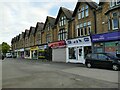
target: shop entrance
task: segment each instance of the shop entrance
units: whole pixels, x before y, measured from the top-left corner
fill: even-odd
[[[78,50],[78,60],[81,62],[79,63],[84,63],[84,51],[83,53],[84,49],[82,46],[77,48]]]

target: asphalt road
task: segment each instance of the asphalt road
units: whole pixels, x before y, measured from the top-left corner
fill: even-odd
[[[93,68],[91,69],[87,68],[83,65],[79,64],[73,64],[67,63],[69,64],[64,63],[46,62],[38,60],[12,59],[8,59],[8,58],[3,61],[2,62],[2,87],[5,88],[118,88],[118,71],[109,70],[105,69],[97,69]]]

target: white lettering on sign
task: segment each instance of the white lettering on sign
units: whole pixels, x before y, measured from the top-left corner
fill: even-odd
[[[80,45],[87,44],[91,44],[91,40],[89,36],[87,37],[79,38],[68,40],[66,42],[67,45]]]

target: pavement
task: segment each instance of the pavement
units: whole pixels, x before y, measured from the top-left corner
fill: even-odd
[[[87,68],[82,64],[61,63],[51,62],[46,62],[39,60],[34,60],[16,59],[10,59],[8,58],[3,61],[2,62],[2,87],[5,88],[118,88],[118,71],[109,70],[105,69],[91,68],[92,69]]]

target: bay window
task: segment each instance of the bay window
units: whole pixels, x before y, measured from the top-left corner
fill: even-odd
[[[58,40],[63,40],[67,39],[67,30],[63,29],[60,29],[58,35]]]
[[[89,20],[88,24],[88,28],[87,35],[90,35],[91,31],[91,22]]]

